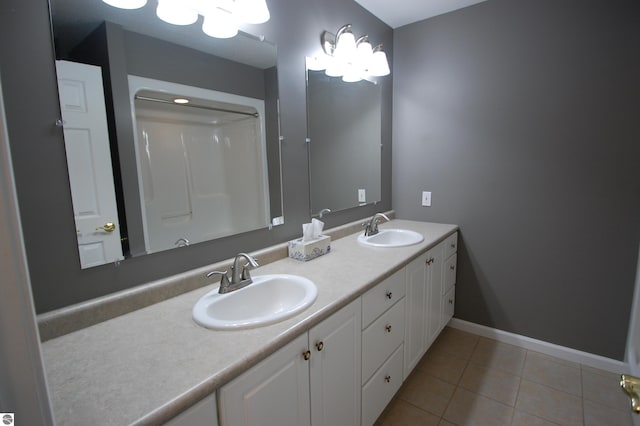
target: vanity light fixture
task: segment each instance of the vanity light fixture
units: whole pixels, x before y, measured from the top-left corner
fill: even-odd
[[[252,24],[260,24],[266,22],[270,19],[270,14],[265,0],[158,0],[156,11],[156,15],[165,22],[175,25],[191,25],[198,21],[199,17],[203,16],[202,30],[207,35],[218,38],[229,38],[235,36],[238,32],[238,25],[243,23]],[[112,6],[125,9],[135,9],[143,7],[148,0],[102,0]]]
[[[187,104],[191,101],[189,99],[185,98],[174,98],[173,101],[174,103],[179,104]]]
[[[346,82],[356,82],[368,76],[379,77],[390,74],[389,66],[386,55],[382,48],[382,44],[373,47],[366,34],[356,39],[351,29],[351,23],[340,28],[336,34],[324,31],[321,38],[324,54],[313,58],[307,58],[307,67],[312,70],[325,70],[325,74],[332,77],[341,77]]]

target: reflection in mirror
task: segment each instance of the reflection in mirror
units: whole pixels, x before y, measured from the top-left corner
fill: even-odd
[[[73,0],[51,0],[51,10],[57,60],[72,63],[96,71],[103,89],[102,102],[106,108],[107,137],[103,137],[102,145],[108,147],[108,153],[89,161],[87,155],[99,140],[85,136],[83,146],[79,137],[71,138],[68,133],[81,128],[86,124],[71,125],[67,115],[63,116],[68,162],[83,165],[86,173],[92,172],[88,166],[96,161],[106,166],[109,155],[113,166],[110,175],[115,184],[98,187],[114,186],[117,211],[108,218],[95,219],[86,231],[77,226],[82,268],[111,262],[115,260],[188,244],[283,223],[277,78],[275,46],[261,38],[242,33],[230,39],[215,39],[204,34],[198,25],[178,27],[164,23],[155,16],[155,1],[136,11],[116,9],[101,1]],[[204,226],[203,238],[176,231],[160,245],[152,244],[154,229],[150,227],[147,206],[149,182],[143,180],[136,146],[136,114],[128,84],[130,75],[259,101],[265,113],[253,123],[261,143],[254,153],[256,165],[251,166],[256,178],[253,184],[261,189],[260,196],[255,196],[261,208],[252,209],[252,215],[236,209],[249,207],[239,202],[232,202],[220,196],[220,180],[208,189],[201,178],[184,178],[181,183],[168,178],[172,173],[161,172],[161,178],[152,185],[155,196],[166,189],[159,182],[168,183],[173,198],[184,203],[176,212],[184,213],[185,200],[190,199],[192,208],[201,191],[211,200],[216,199],[230,208],[222,215],[220,206],[205,215],[212,221]],[[121,240],[120,253],[100,260],[97,249],[83,251],[79,237],[109,237],[116,242]],[[232,163],[228,158],[210,158],[192,154],[190,167],[201,167],[198,176],[212,176],[217,169]],[[70,175],[75,215],[83,210],[76,206],[77,193],[92,194],[98,185],[78,185],[74,176],[83,176],[70,170]],[[236,183],[243,179],[229,176],[246,172],[234,166],[225,171],[228,196],[234,198],[236,191],[249,191]],[[78,108],[74,103],[80,96],[77,91],[65,92],[59,74],[59,90],[64,115],[66,106]],[[217,102],[235,104],[234,108],[243,108],[244,102],[222,100]],[[192,164],[198,161],[211,163],[211,168]],[[158,171],[163,162],[146,164]],[[113,223],[116,230],[106,231],[106,223]],[[185,143],[184,152],[196,150],[193,143],[189,148]],[[232,137],[224,135],[235,143],[239,138],[235,133]],[[213,133],[222,131],[209,128],[210,141]],[[175,193],[177,185],[181,185],[182,194]],[[195,98],[205,101],[206,97],[196,94]],[[214,155],[214,149],[209,147],[208,155]],[[241,199],[254,199],[254,195],[249,195]],[[91,149],[85,143],[91,139]],[[187,95],[177,90],[176,95]],[[186,130],[174,130],[175,134]],[[165,209],[164,216],[171,214]],[[80,80],[85,78],[81,71]]]
[[[381,85],[364,79],[358,82],[345,82],[338,78],[326,76],[323,71],[315,71],[307,69],[307,92],[310,188],[310,210],[312,215],[316,215],[324,209],[329,209],[333,212],[362,205],[379,202],[381,197]]]
[[[269,226],[269,203],[264,110],[264,101],[251,98],[133,76],[129,76],[129,91],[132,97],[138,169],[146,249],[148,253],[169,249],[181,244],[190,244]]]

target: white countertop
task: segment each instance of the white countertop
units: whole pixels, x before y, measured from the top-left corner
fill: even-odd
[[[376,248],[363,246],[356,241],[357,233],[331,242],[331,252],[306,263],[286,258],[255,269],[251,275],[282,273],[301,275],[312,280],[318,288],[318,297],[310,307],[298,315],[276,324],[255,329],[236,331],[214,331],[200,327],[192,319],[192,309],[197,300],[218,284],[213,284],[43,343],[42,348],[48,385],[56,422],[60,425],[111,425],[160,423],[176,415],[336,311],[397,270],[409,261],[457,230],[458,226],[400,220],[394,220],[379,227],[415,230],[424,235],[425,240],[417,245],[395,248]]]

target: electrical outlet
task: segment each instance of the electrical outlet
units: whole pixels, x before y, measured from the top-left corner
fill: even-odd
[[[365,203],[366,201],[366,190],[364,189],[358,189],[358,202],[361,203]]]
[[[431,205],[431,192],[425,191],[423,191],[422,194],[422,206],[425,206],[430,207]]]

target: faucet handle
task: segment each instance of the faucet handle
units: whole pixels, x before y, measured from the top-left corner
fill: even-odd
[[[227,273],[227,271],[213,271],[206,274],[207,278],[209,278],[216,275],[220,275],[221,276],[220,283],[220,288],[228,287],[229,285],[229,281]]]

